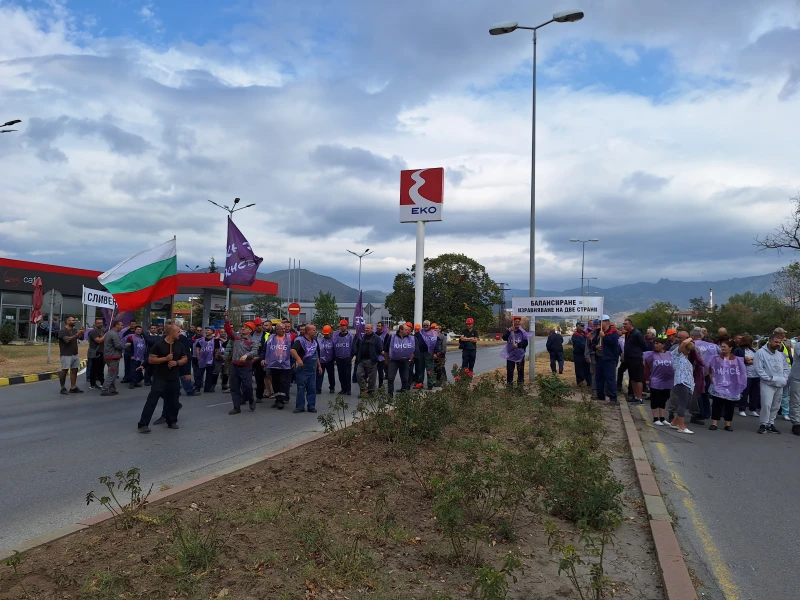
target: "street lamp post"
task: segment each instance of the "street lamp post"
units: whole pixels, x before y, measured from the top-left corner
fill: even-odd
[[[221,205],[209,199],[208,202],[224,210],[229,214],[229,218],[232,220],[233,213],[243,210],[250,207],[255,206],[255,202],[242,207],[235,206],[240,202],[240,198],[236,197],[231,208],[226,205]],[[227,287],[226,294],[226,304],[225,309],[227,312],[230,308],[230,287]],[[228,250],[226,246],[226,255]],[[226,244],[227,247],[227,241]]]
[[[375,252],[369,249],[367,249],[362,253],[358,253],[348,250],[346,251],[359,258],[359,268],[358,281],[358,285],[359,293],[361,290],[361,271],[362,261],[363,257],[367,256]]]
[[[587,240],[571,239],[568,241],[575,243],[582,243],[582,258],[581,281],[581,296],[583,296],[584,280],[585,250],[585,244],[593,242],[599,242],[599,239],[593,238]]]
[[[584,16],[584,12],[579,10],[570,10],[554,14],[551,20],[534,27],[519,26],[518,22],[507,22],[496,25],[489,30],[490,35],[501,35],[511,33],[518,29],[529,30],[533,31],[533,76],[532,89],[533,93],[532,112],[532,141],[531,164],[531,203],[530,226],[530,256],[529,279],[529,292],[531,297],[535,296],[535,174],[536,152],[536,102],[537,80],[537,30],[553,22],[563,23],[581,20]],[[530,344],[530,357],[529,380],[533,381],[535,373],[535,344]]]
[[[22,122],[20,119],[15,119],[6,122],[0,126],[0,133],[6,133],[15,132],[19,130],[13,129],[4,129],[5,127],[9,127]]]

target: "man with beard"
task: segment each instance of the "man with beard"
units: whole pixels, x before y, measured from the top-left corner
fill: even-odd
[[[102,318],[96,318],[94,322],[94,327],[89,333],[89,346],[88,353],[93,359],[91,364],[90,383],[90,389],[97,389],[102,386],[104,375],[104,360],[103,355],[105,335],[103,328],[104,323]]]
[[[477,353],[478,334],[474,327],[474,319],[470,317],[466,321],[466,327],[462,332],[460,339],[460,346],[462,350],[462,369],[467,369],[473,372]]]
[[[65,327],[58,332],[58,337],[60,353],[61,370],[59,374],[62,395],[68,395],[71,393],[83,393],[83,390],[77,387],[77,376],[80,366],[80,362],[78,346],[78,340],[82,338],[86,330],[83,328],[76,330],[74,328],[77,320],[71,316],[66,319]],[[67,392],[66,383],[68,374],[70,379],[71,388]]]

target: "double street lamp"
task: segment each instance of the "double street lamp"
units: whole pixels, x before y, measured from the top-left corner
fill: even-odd
[[[575,243],[582,243],[582,257],[581,280],[581,296],[583,296],[584,280],[586,279],[584,276],[585,254],[585,247],[586,243],[599,242],[599,239],[593,238],[587,240],[571,239],[568,241]]]
[[[359,258],[359,268],[358,281],[358,285],[359,293],[361,290],[361,274],[362,260],[364,257],[374,253],[375,252],[367,248],[363,253],[359,253],[347,250],[347,252]]]
[[[492,35],[501,35],[511,33],[518,29],[529,30],[533,31],[533,75],[532,132],[531,171],[531,200],[530,223],[530,247],[529,292],[531,297],[535,296],[535,174],[536,152],[536,123],[537,59],[537,30],[553,22],[564,23],[579,21],[584,17],[584,12],[579,10],[570,10],[554,14],[551,20],[534,27],[519,26],[518,22],[506,22],[494,26],[488,31]],[[533,380],[535,372],[535,363],[533,345],[531,345],[531,367],[529,371],[529,380]]]

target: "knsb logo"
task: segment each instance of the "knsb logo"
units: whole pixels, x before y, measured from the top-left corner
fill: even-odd
[[[400,192],[400,222],[431,221],[442,221],[444,168],[430,168],[429,169],[407,170],[401,171]]]

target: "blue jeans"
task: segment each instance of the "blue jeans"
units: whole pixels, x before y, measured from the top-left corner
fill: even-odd
[[[613,402],[617,402],[616,373],[616,361],[603,359],[598,359],[596,363],[596,376],[597,396],[599,400],[604,400],[606,396]]]
[[[239,409],[242,404],[248,404],[254,401],[253,396],[253,374],[252,365],[238,365],[232,364],[230,374],[230,383],[231,395],[234,408]]]
[[[317,361],[314,359],[304,363],[303,367],[296,369],[296,382],[297,386],[296,409],[306,409],[306,403],[309,410],[315,408],[316,400],[316,395]]]

